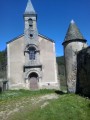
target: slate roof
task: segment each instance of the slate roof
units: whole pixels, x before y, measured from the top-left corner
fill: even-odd
[[[85,40],[79,29],[73,20],[70,22],[70,23],[67,33],[65,37],[65,41],[75,40],[78,39]]]
[[[28,0],[27,5],[25,11],[24,15],[25,14],[36,14],[36,13],[33,6],[31,2],[31,0]]]

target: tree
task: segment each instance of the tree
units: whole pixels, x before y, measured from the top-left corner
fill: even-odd
[[[6,50],[2,50],[4,51],[0,51],[0,78],[6,78],[6,72],[7,60],[7,56],[6,58],[7,55]]]

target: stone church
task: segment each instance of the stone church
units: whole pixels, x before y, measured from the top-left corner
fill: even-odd
[[[55,50],[55,42],[51,39],[40,34],[38,34],[37,23],[37,15],[30,0],[28,0],[28,1],[24,14],[24,24],[25,22],[24,34],[12,40],[7,43],[7,73],[8,83],[9,89],[27,89],[34,90],[47,88],[48,89],[59,89],[59,82],[57,76],[57,68]]]

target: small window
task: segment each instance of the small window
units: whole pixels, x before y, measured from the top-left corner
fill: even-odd
[[[30,34],[31,39],[33,36],[33,34]]]
[[[30,27],[32,27],[34,26],[29,24]]]

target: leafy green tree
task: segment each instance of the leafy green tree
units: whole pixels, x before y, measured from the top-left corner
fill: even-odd
[[[7,55],[6,50],[2,50],[4,51],[0,51],[0,78],[5,78],[6,76],[6,72],[7,60],[7,56],[6,58]]]

